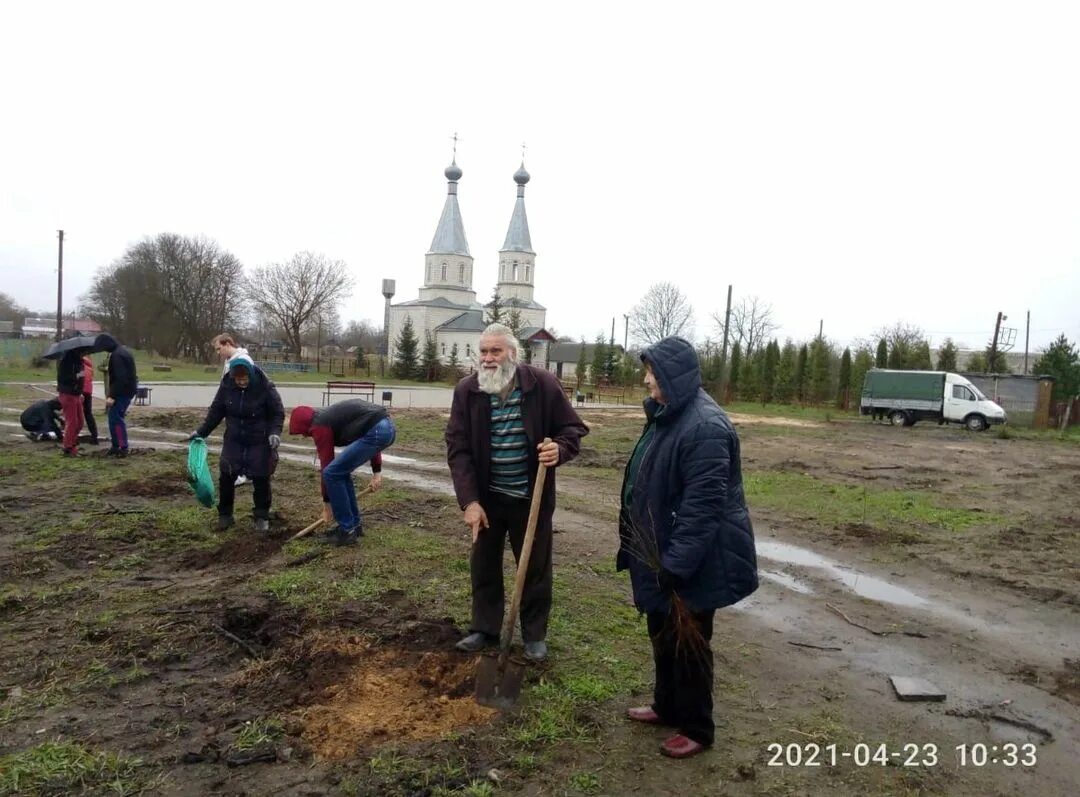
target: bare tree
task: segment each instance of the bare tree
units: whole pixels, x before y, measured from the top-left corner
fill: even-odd
[[[672,283],[664,282],[652,285],[645,295],[630,312],[630,331],[635,340],[645,344],[653,344],[666,337],[677,335],[688,335],[692,333],[692,307],[681,290]]]
[[[773,319],[773,311],[771,305],[762,301],[757,295],[744,298],[731,308],[730,325],[728,337],[732,346],[736,342],[740,343],[743,354],[747,358],[751,357],[758,348],[766,343],[779,326]],[[724,313],[713,313],[712,317],[722,339],[724,332]]]
[[[276,321],[283,329],[289,348],[298,355],[301,350],[303,331],[322,313],[326,315],[351,293],[353,281],[343,260],[331,260],[324,255],[301,251],[287,262],[273,264],[257,269],[248,282],[248,297],[254,307]]]
[[[133,245],[116,261],[98,272],[83,303],[91,315],[129,344],[170,355],[181,355],[207,360],[210,355],[209,339],[220,331],[234,328],[241,320],[241,294],[242,266],[237,258],[210,239],[163,233]]]

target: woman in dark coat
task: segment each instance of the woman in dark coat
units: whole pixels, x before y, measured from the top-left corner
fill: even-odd
[[[690,757],[711,745],[715,734],[712,713],[713,659],[710,644],[715,610],[739,602],[758,587],[754,537],[742,486],[739,440],[726,414],[703,389],[697,355],[690,342],[671,336],[642,351],[650,397],[644,402],[647,424],[625,468],[619,526],[620,542],[616,569],[629,569],[635,604],[646,616],[653,647],[656,678],[653,705],[629,709],[630,720],[674,727],[679,731],[661,745],[661,753],[676,758]],[[676,594],[691,618],[697,644],[686,644],[686,627],[677,630],[672,605]]]
[[[249,357],[241,355],[229,360],[229,372],[222,380],[203,424],[188,438],[207,437],[224,418],[226,427],[220,461],[218,530],[224,530],[234,525],[233,510],[236,477],[246,475],[253,482],[255,530],[259,532],[269,531],[269,515],[272,499],[270,481],[277,459],[276,450],[279,444],[284,420],[284,409],[279,393],[274,385]]]

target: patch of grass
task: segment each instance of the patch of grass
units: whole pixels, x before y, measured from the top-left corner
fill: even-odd
[[[138,794],[146,788],[148,778],[142,761],[106,752],[96,752],[77,744],[47,742],[35,747],[0,758],[0,795],[27,797],[63,797],[77,793],[106,793],[119,796]]]
[[[273,745],[283,736],[284,730],[282,722],[275,718],[260,718],[252,721],[245,722],[238,733],[232,745],[233,749],[240,752],[249,751],[264,745]]]
[[[349,577],[327,571],[325,567],[303,566],[268,575],[257,582],[258,588],[269,592],[286,604],[305,608],[321,613],[331,613],[342,603],[354,600],[370,600],[385,591],[372,574],[364,573]]]
[[[572,775],[569,779],[569,784],[571,788],[583,794],[591,795],[599,793],[602,787],[599,775],[593,772],[579,772]]]
[[[960,531],[973,527],[1000,522],[999,516],[966,508],[942,505],[925,492],[909,490],[875,488],[833,484],[806,474],[768,471],[744,472],[744,483],[748,501],[752,506],[777,510],[793,518],[812,520],[824,525],[867,523],[891,530],[910,533],[912,524],[952,531]]]

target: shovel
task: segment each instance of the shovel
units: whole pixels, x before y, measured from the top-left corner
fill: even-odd
[[[536,529],[546,475],[546,466],[540,463],[533,489],[527,526],[518,563],[512,602],[502,629],[500,651],[497,657],[489,655],[482,658],[478,665],[475,694],[477,702],[494,708],[505,709],[515,704],[520,694],[526,668],[520,661],[510,661],[509,651],[519,610]],[[550,438],[544,438],[544,443],[550,442]]]

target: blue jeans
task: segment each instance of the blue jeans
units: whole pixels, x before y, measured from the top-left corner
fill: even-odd
[[[112,450],[121,450],[126,451],[128,447],[127,429],[125,419],[126,412],[134,397],[129,395],[124,397],[116,397],[113,404],[107,408],[107,419]]]
[[[353,471],[373,458],[375,454],[389,447],[396,439],[396,430],[390,418],[384,418],[357,440],[342,449],[324,470],[322,476],[334,517],[341,529],[351,530],[360,525],[362,519],[352,478]]]

